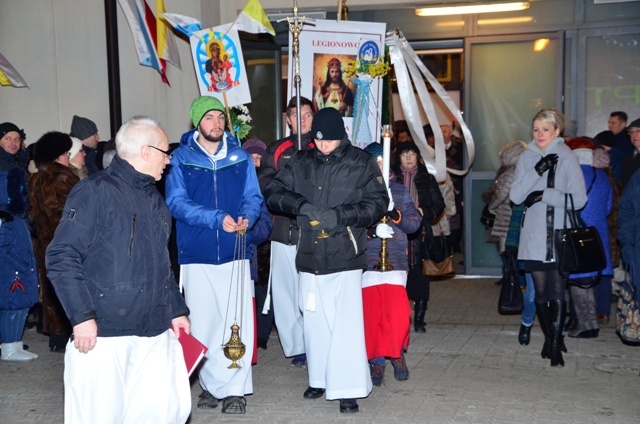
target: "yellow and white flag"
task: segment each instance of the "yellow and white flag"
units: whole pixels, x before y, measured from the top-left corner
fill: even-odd
[[[275,36],[275,31],[268,18],[259,0],[249,0],[234,23],[237,30],[257,34],[260,33],[269,33]]]
[[[17,71],[0,52],[0,85],[4,86],[23,87],[28,87],[26,82]]]

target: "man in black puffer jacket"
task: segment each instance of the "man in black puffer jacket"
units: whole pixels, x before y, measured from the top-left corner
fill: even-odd
[[[271,289],[275,319],[281,344],[286,357],[293,357],[292,366],[306,366],[306,361],[303,330],[303,319],[302,312],[299,307],[299,275],[294,263],[297,249],[299,231],[295,216],[270,211],[273,215],[273,230],[270,238],[272,259],[271,274]],[[262,193],[278,173],[298,150],[297,129],[297,117],[298,109],[295,96],[287,104],[286,118],[292,132],[288,137],[278,140],[269,146],[262,158],[262,163],[258,171],[259,182]],[[300,97],[300,112],[302,150],[314,148],[312,135],[310,131],[313,119],[312,102],[304,97]]]
[[[167,244],[171,228],[171,213],[155,187],[169,161],[167,136],[155,121],[144,117],[135,117],[125,123],[116,134],[117,155],[107,170],[98,173],[78,183],[71,192],[64,207],[61,220],[46,255],[47,274],[73,327],[73,335],[66,348],[64,377],[65,387],[65,422],[130,422],[185,423],[191,409],[189,380],[178,338],[180,330],[190,333],[189,311],[174,279],[170,263]]]
[[[300,273],[300,288],[301,302],[304,306],[304,335],[309,375],[309,386],[303,396],[308,399],[320,398],[326,391],[327,400],[340,399],[340,412],[358,412],[357,398],[367,397],[372,388],[364,341],[361,283],[362,273],[367,266],[367,239],[366,228],[377,222],[387,211],[389,197],[379,168],[374,158],[352,145],[347,137],[340,113],[331,107],[319,110],[313,121],[311,132],[315,140],[315,147],[296,153],[267,188],[265,195],[270,210],[295,216],[301,231],[295,265]]]

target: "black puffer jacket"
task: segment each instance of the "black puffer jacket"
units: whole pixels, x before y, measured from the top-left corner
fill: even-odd
[[[189,315],[189,311],[175,281],[171,270],[167,244],[171,228],[171,216],[168,208],[155,187],[153,178],[138,172],[126,161],[116,156],[108,169],[78,183],[69,195],[62,214],[62,218],[46,254],[47,275],[51,281],[72,325],[92,319],[97,319],[98,335],[103,337],[132,335],[146,337],[156,336],[169,329],[173,318]]]
[[[367,259],[365,252],[367,245],[366,228],[377,222],[386,212],[389,200],[380,170],[374,158],[362,150],[352,146],[349,140],[345,137],[333,152],[326,156],[319,152],[316,148],[300,151],[288,162],[271,184],[269,184],[265,193],[267,204],[272,211],[298,216],[300,209],[306,202],[323,209],[332,209],[336,211],[338,219],[337,227],[328,231],[331,237],[324,239],[318,239],[322,225],[312,229],[306,216],[299,216],[297,220],[301,233],[296,260],[296,265],[299,271],[317,274],[327,274],[356,269],[366,269]]]
[[[261,192],[264,194],[269,183],[271,183],[278,173],[298,150],[297,141],[297,136],[294,133],[290,136],[279,140],[269,146],[262,157],[261,165],[257,170]],[[298,241],[299,232],[295,216],[287,215],[270,211],[274,214],[272,218],[273,228],[270,240],[282,243],[286,245],[296,245]],[[315,147],[310,133],[301,135],[303,150]]]

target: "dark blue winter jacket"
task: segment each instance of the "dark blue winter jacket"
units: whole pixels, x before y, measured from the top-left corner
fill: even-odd
[[[262,199],[252,158],[229,133],[225,133],[218,152],[211,157],[196,143],[197,131],[191,130],[183,135],[179,146],[174,152],[166,182],[166,200],[171,212],[176,219],[178,254],[179,264],[223,264],[232,261],[236,237],[234,233],[226,233],[223,228],[223,220],[229,214],[235,221],[239,216],[248,219],[250,228],[256,223],[260,214]],[[248,232],[246,259],[250,258],[249,246],[251,242]]]
[[[175,281],[171,268],[167,244],[171,229],[171,215],[151,176],[136,171],[127,161],[115,156],[109,167],[78,183],[70,193],[62,213],[62,217],[46,253],[47,275],[51,281],[70,321],[73,326],[91,319],[97,319],[98,337],[129,336],[154,337],[169,329],[173,318],[189,315],[189,311]]]

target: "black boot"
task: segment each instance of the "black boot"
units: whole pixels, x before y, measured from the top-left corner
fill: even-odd
[[[549,309],[548,302],[540,303],[536,302],[536,313],[540,326],[545,338],[545,340],[541,354],[542,359],[546,359],[550,357],[549,348],[550,350],[549,315]]]
[[[522,345],[529,345],[530,340],[530,336],[532,325],[527,327],[523,324],[521,324],[518,337],[519,343]]]
[[[553,300],[549,302],[550,316],[550,358],[551,366],[564,366],[564,362],[561,349],[563,324],[566,316],[566,302],[559,300]]]
[[[414,312],[414,331],[417,333],[426,333],[426,323],[424,319],[427,307],[427,303],[426,299],[422,298],[415,301]]]

